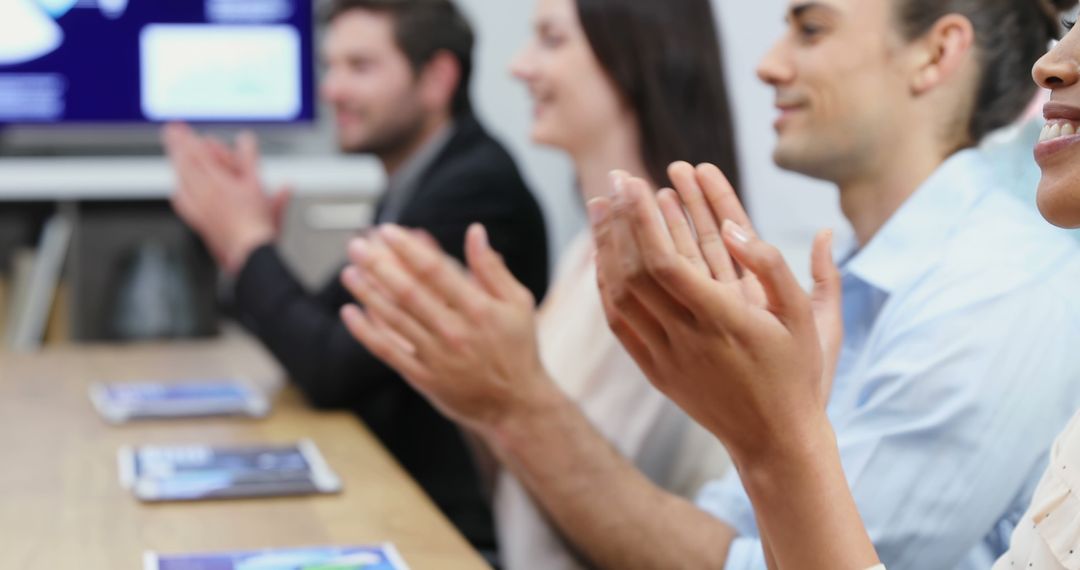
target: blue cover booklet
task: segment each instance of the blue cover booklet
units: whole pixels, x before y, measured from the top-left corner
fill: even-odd
[[[392,543],[377,546],[349,547],[318,547],[204,554],[166,555],[147,553],[144,559],[144,570],[409,570]]]
[[[90,398],[98,412],[111,423],[122,423],[137,419],[184,418],[223,415],[240,415],[259,417],[266,415],[270,407],[268,397],[244,381],[235,379],[205,380],[199,379],[182,381],[94,384],[90,390]]]

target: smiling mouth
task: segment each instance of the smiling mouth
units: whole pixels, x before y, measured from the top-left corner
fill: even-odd
[[[1042,131],[1039,138],[1039,143],[1060,139],[1077,135],[1080,131],[1080,122],[1061,119],[1055,119],[1047,122]]]

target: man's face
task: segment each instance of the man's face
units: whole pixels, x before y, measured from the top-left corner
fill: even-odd
[[[780,116],[773,125],[779,137],[773,158],[780,167],[838,183],[863,172],[885,157],[898,137],[904,137],[904,116],[911,98],[907,80],[899,64],[897,53],[902,47],[892,13],[894,0],[792,0],[789,6],[786,31],[759,65],[758,76],[774,88]]]
[[[346,152],[382,154],[395,151],[410,144],[421,131],[426,112],[418,91],[417,77],[407,58],[396,43],[393,16],[388,13],[356,9],[340,14],[329,25],[323,51],[323,57],[326,73],[321,86],[321,96],[334,108],[339,146]]]

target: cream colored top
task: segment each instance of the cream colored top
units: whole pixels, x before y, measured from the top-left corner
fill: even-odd
[[[1080,570],[1080,498],[1076,494],[1080,489],[1080,414],[1079,412],[1054,444],[1048,469],[1034,494],[1030,509],[1021,520],[1012,536],[1010,550],[997,561],[992,570],[1019,568],[1038,570]]]
[[[724,454],[713,438],[711,449],[701,450],[701,438],[691,437],[690,423],[684,414],[651,385],[608,328],[596,282],[595,252],[590,232],[578,235],[561,259],[555,281],[539,313],[539,342],[542,361],[551,375],[565,392],[579,404],[594,426],[625,456],[654,481],[669,489],[693,480],[719,475],[686,474],[686,470],[707,468],[709,459]],[[508,570],[574,570],[587,567],[572,552],[549,523],[523,487],[508,471],[497,474],[494,507],[503,566]],[[697,458],[687,464],[686,458],[692,454]],[[679,489],[689,493],[696,489]]]

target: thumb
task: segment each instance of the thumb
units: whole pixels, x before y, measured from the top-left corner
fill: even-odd
[[[831,388],[843,336],[842,301],[842,286],[841,277],[832,255],[833,234],[831,230],[824,230],[815,237],[811,260],[811,269],[814,285],[811,296],[811,303],[824,357],[824,367],[822,381],[823,396],[826,400],[831,392]]]
[[[832,256],[833,230],[822,230],[815,238],[811,259],[811,272],[814,283],[812,294],[812,302],[815,308],[815,312],[820,308],[834,311],[839,314],[841,303],[841,276]]]
[[[519,283],[507,267],[501,255],[491,247],[486,229],[480,224],[474,224],[469,227],[466,237],[465,252],[468,265],[474,277],[484,289],[496,297],[503,300],[515,300],[528,291]]]

